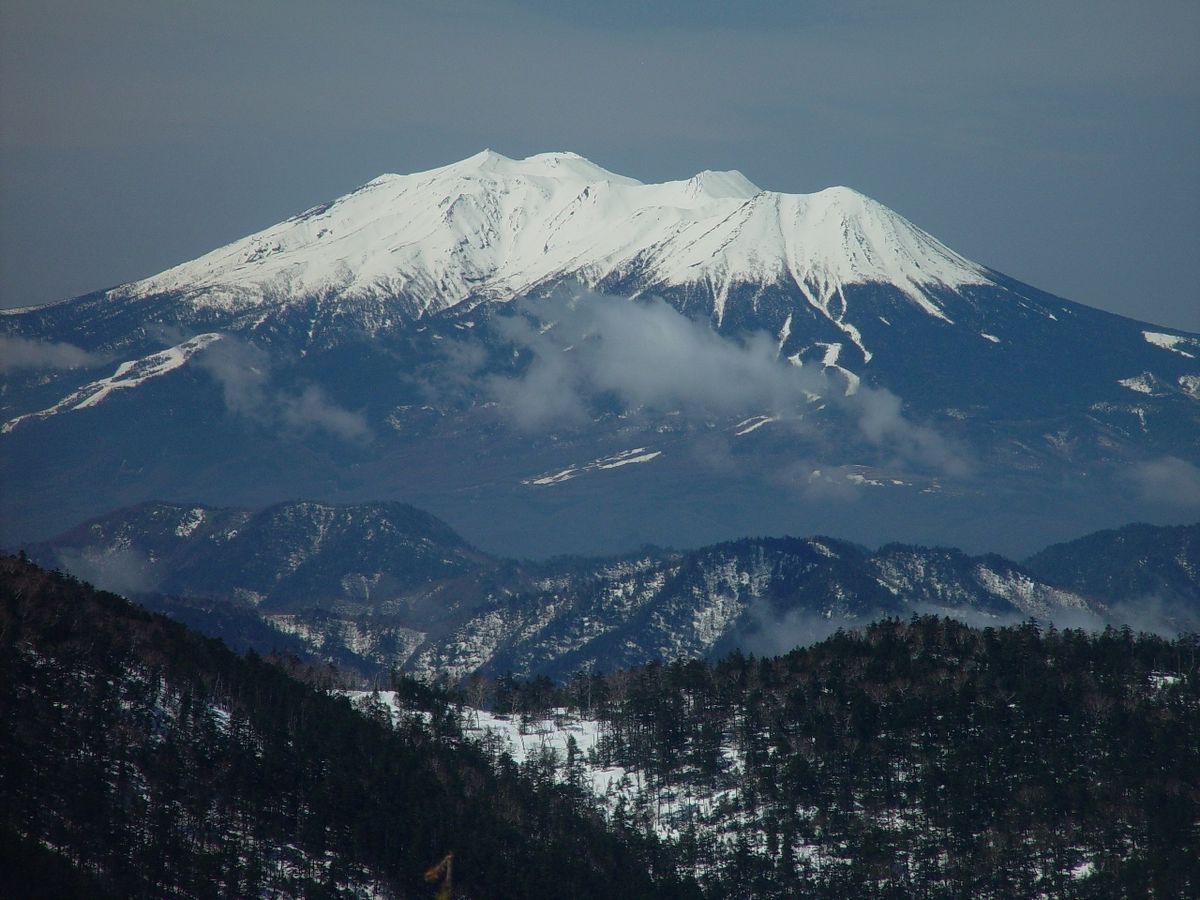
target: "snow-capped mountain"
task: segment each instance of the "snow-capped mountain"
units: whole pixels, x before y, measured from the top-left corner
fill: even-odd
[[[456,164],[413,175],[383,175],[350,194],[147,279],[107,293],[106,300],[142,300],[170,294],[193,316],[220,315],[236,328],[259,328],[272,310],[314,298],[336,297],[355,324],[374,331],[445,310],[464,302],[507,301],[567,278],[591,285],[632,281],[640,292],[681,288],[711,292],[716,322],[722,321],[728,290],[741,284],[794,285],[819,314],[838,324],[844,320],[845,286],[872,283],[893,284],[926,313],[945,320],[946,314],[927,290],[993,283],[984,269],[960,256],[890,210],[849,188],[835,187],[808,196],[762,191],[738,172],[703,172],[683,181],[649,185],[612,173],[573,153],[547,153],[516,161],[487,150]]]
[[[218,505],[258,506],[306,495],[342,502],[395,497],[436,511],[486,549],[523,556],[626,550],[645,542],[691,546],[750,533],[830,532],[865,541],[961,542],[1019,553],[1101,524],[1192,513],[1200,487],[1200,336],[1125,319],[1055,297],[966,259],[876,201],[841,186],[805,195],[762,191],[738,172],[708,172],[662,184],[642,184],[567,152],[514,160],[488,151],[422,174],[382,176],[347,195],[152,277],[58,304],[0,314],[0,340],[17,349],[0,390],[0,459],[6,483],[0,539],[10,543],[42,537],[118,506],[162,496],[190,496]]]

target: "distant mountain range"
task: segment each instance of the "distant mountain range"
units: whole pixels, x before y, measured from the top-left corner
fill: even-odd
[[[85,518],[158,497],[197,498],[215,506],[258,507],[304,495],[346,502],[395,497],[431,510],[490,552],[526,557],[624,551],[648,542],[687,547],[762,533],[836,533],[873,544],[899,539],[1024,553],[1081,531],[1137,519],[1189,521],[1200,507],[1200,335],[1122,318],[1047,294],[964,258],[883,205],[844,187],[801,196],[760,190],[737,172],[704,172],[683,181],[644,185],[565,152],[513,160],[487,151],[452,165],[413,175],[384,175],[348,195],[152,277],[50,306],[0,314],[5,370],[0,400],[0,540],[9,545],[48,537]]]
[[[154,502],[124,509],[72,529],[54,540],[25,547],[32,559],[135,597],[235,646],[291,650],[368,675],[398,669],[429,679],[461,680],[475,673],[566,676],[581,669],[614,670],[657,660],[718,656],[735,648],[770,655],[882,617],[935,613],[979,624],[1006,624],[1032,617],[1064,626],[1102,627],[1107,623],[1168,632],[1200,629],[1200,525],[1177,527],[1130,526],[1046,549],[1023,565],[996,555],[972,556],[954,549],[888,545],[877,551],[832,538],[749,538],[685,552],[651,548],[614,558],[561,558],[540,563],[504,560],[481,553],[429,514],[395,502],[339,507],[305,501],[254,511]]]

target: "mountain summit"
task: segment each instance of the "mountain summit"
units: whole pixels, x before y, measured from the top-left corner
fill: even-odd
[[[567,277],[595,287],[611,280],[634,281],[640,291],[703,285],[714,289],[716,319],[720,320],[730,285],[793,283],[824,316],[842,286],[880,281],[900,286],[925,311],[945,315],[921,290],[930,285],[952,288],[990,282],[984,269],[953,252],[887,208],[847,188],[835,187],[808,196],[761,191],[739,172],[703,172],[684,180],[650,185],[608,171],[573,153],[545,153],[517,161],[487,150],[458,163],[413,175],[383,175],[348,195],[117,292],[131,298],[181,292],[195,306],[242,310],[333,293],[348,299],[403,300],[403,308],[412,317],[435,313],[470,299],[510,299]]]
[[[1200,336],[1109,314],[1054,296],[968,260],[886,207],[844,186],[801,195],[762,191],[739,172],[702,172],[684,180],[648,185],[562,151],[515,160],[487,150],[456,163],[416,174],[380,176],[354,192],[147,279],[53,305],[0,314],[0,338],[20,347],[0,395],[0,462],[5,467],[4,541],[45,537],[79,520],[152,497],[187,497],[218,505],[257,506],[306,496],[341,502],[398,498],[432,509],[485,549],[517,555],[628,549],[646,540],[683,546],[766,532],[832,532],[863,541],[898,539],[955,543],[1019,553],[1084,530],[1138,518],[1193,514],[1200,487]]]

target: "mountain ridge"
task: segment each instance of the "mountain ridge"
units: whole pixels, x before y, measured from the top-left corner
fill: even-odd
[[[331,505],[308,502],[278,505],[256,512],[195,507],[187,504],[143,504],[79,526],[50,543],[26,546],[33,560],[128,593],[203,630],[270,652],[270,630],[287,646],[305,645],[314,656],[366,674],[397,668],[430,680],[512,672],[564,678],[580,668],[606,670],[680,658],[713,658],[734,649],[773,654],[876,618],[932,613],[995,626],[1028,618],[1094,628],[1125,620],[1157,630],[1200,628],[1200,527],[1145,529],[1142,544],[1159,543],[1159,556],[1185,560],[1173,581],[1175,592],[1154,602],[1122,581],[1077,584],[1066,562],[1040,569],[993,554],[973,556],[953,548],[889,544],[874,550],[831,537],[757,537],[683,550],[646,549],[616,557],[559,559],[537,562],[506,560],[475,550],[435,518],[402,504]],[[1106,545],[1110,573],[1136,572],[1137,560]],[[1093,558],[1102,533],[1082,539],[1083,559]]]
[[[737,172],[703,172],[685,180],[648,185],[607,171],[574,154],[550,153],[515,161],[487,151],[457,163],[412,175],[384,175],[343,196],[150,277],[100,293],[108,301],[143,301],[161,294],[181,294],[194,316],[245,313],[336,293],[342,302],[386,298],[390,303],[359,310],[364,327],[389,328],[406,315],[418,319],[473,299],[509,299],[566,277],[591,286],[637,274],[643,291],[707,283],[714,288],[718,325],[724,316],[724,294],[733,284],[793,281],[813,309],[834,321],[841,287],[874,281],[895,283],[930,316],[948,318],[922,288],[988,282],[985,269],[957,254],[886,207],[849,188],[838,186],[808,195],[761,191]]]

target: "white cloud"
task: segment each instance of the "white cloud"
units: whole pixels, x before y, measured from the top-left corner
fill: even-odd
[[[850,397],[814,367],[796,367],[778,361],[776,341],[760,332],[736,340],[720,336],[705,322],[690,319],[662,300],[636,301],[582,292],[570,296],[520,304],[517,315],[497,319],[497,326],[510,341],[533,356],[521,378],[491,378],[489,392],[517,427],[528,430],[579,425],[591,419],[601,409],[615,404],[626,414],[663,415],[677,410],[694,417],[769,415],[815,442],[821,437],[810,423],[816,398],[829,409],[825,415],[839,414],[851,417],[862,437],[896,464],[910,463],[933,468],[947,474],[960,474],[967,469],[961,458],[940,435],[905,418],[901,400],[892,393],[863,386]]]
[[[209,348],[200,360],[200,365],[221,385],[227,410],[231,413],[268,425],[278,424],[297,432],[320,430],[349,441],[370,441],[372,433],[363,413],[348,410],[334,403],[319,386],[309,384],[296,392],[273,386],[271,376],[271,361],[267,352],[248,342],[230,336]]]
[[[1166,456],[1161,458],[1136,464],[1132,472],[1132,479],[1144,499],[1156,504],[1188,510],[1200,510],[1200,468],[1191,463],[1173,456]]]
[[[89,352],[70,344],[38,341],[17,337],[0,335],[0,373],[26,369],[69,369],[86,367],[96,365],[105,361],[104,357]]]

